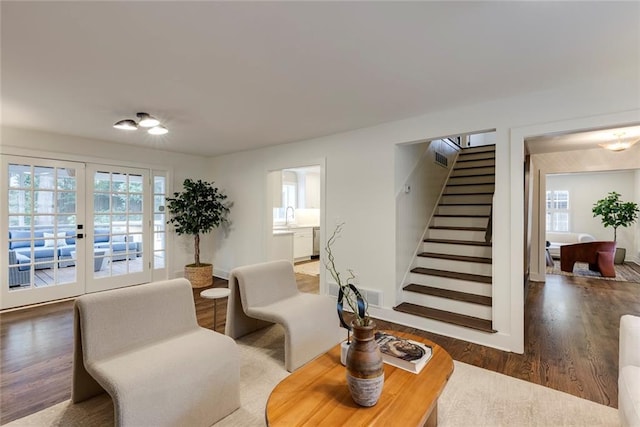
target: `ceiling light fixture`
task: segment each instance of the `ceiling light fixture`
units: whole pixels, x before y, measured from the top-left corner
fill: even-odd
[[[146,113],[141,112],[136,114],[139,119],[139,126],[147,128],[151,128],[156,126],[160,124],[160,121]]]
[[[163,135],[168,133],[168,130],[165,126],[161,125],[159,120],[145,112],[140,112],[135,115],[138,117],[138,122],[132,119],[124,119],[117,122],[113,125],[114,128],[122,130],[135,130],[139,127],[147,128],[147,132],[152,135]]]
[[[161,125],[159,125],[151,128],[146,131],[150,134],[155,135],[163,135],[167,133],[168,133],[168,129],[165,127]]]
[[[639,140],[633,141],[622,141],[622,137],[626,134],[624,132],[613,134],[617,137],[617,141],[600,144],[600,146],[611,151],[617,152],[625,150],[629,148],[635,144]]]
[[[113,125],[114,128],[122,130],[135,130],[137,129],[137,125],[135,121],[130,119],[125,119],[117,122]]]

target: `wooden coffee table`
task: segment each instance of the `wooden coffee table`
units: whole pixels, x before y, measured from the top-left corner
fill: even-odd
[[[454,369],[452,358],[444,349],[430,341],[412,334],[390,331],[394,335],[425,343],[433,347],[433,356],[420,373],[416,374],[385,364],[385,377],[382,395],[375,406],[368,408],[361,407],[353,402],[346,384],[346,369],[340,362],[340,344],[300,368],[280,382],[271,393],[266,406],[266,421],[269,426],[288,426],[317,425],[336,426],[340,425],[361,426],[437,426],[437,401]]]

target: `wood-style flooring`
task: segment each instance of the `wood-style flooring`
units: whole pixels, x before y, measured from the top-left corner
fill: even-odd
[[[527,292],[525,322],[525,354],[514,354],[378,320],[378,328],[405,331],[428,338],[442,346],[457,360],[559,390],[612,407],[617,407],[618,335],[620,315],[628,313],[640,315],[640,284],[634,283],[549,275],[546,283],[531,283]],[[73,301],[64,301],[0,314],[0,348],[1,352],[0,373],[0,425],[39,411],[70,398],[73,334]],[[211,300],[200,298],[200,290],[194,290],[195,304],[199,325],[213,329],[213,304],[217,303],[217,331],[224,331],[226,300]],[[297,278],[300,289],[306,292],[318,292],[318,277],[298,274]],[[226,280],[216,279],[213,286],[226,287]]]

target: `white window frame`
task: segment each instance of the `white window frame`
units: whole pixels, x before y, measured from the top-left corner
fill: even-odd
[[[546,210],[546,231],[553,232],[568,232],[571,230],[570,213],[570,202],[571,198],[569,190],[547,190],[545,202]]]

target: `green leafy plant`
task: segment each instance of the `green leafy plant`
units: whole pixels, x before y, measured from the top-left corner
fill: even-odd
[[[621,195],[616,192],[610,192],[605,198],[597,201],[592,208],[593,217],[600,216],[604,227],[613,227],[614,231],[614,241],[617,241],[617,227],[627,227],[635,222],[638,218],[639,209],[637,204],[633,202],[624,202],[620,200]]]
[[[200,234],[207,233],[221,225],[228,222],[227,217],[230,210],[229,204],[225,202],[227,196],[211,183],[198,180],[185,179],[182,192],[175,192],[172,198],[167,198],[167,208],[172,217],[166,223],[174,225],[175,230],[178,235],[194,235],[194,266],[199,267],[203,265],[200,261]]]
[[[341,272],[338,272],[335,262],[335,258],[332,250],[332,246],[342,231],[344,223],[340,223],[336,227],[332,234],[327,241],[325,248],[326,256],[324,262],[325,266],[343,293],[343,297],[353,314],[355,323],[359,326],[370,326],[371,320],[368,314],[368,302],[361,294],[354,284],[356,277],[352,270],[347,270],[349,276],[343,279]],[[342,317],[340,311],[338,316]]]

